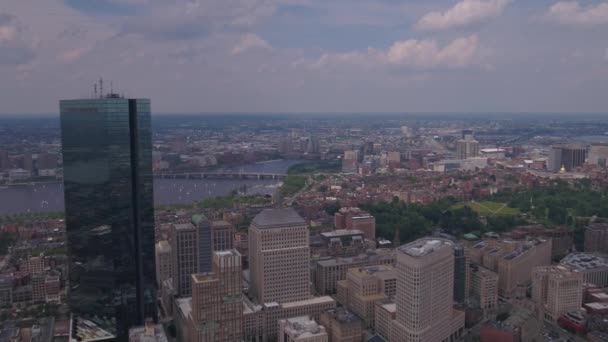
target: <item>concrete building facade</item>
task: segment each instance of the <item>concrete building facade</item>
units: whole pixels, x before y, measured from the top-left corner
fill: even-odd
[[[173,265],[172,269],[173,283],[173,287],[179,297],[191,296],[191,275],[198,273],[199,267],[199,254],[198,233],[197,229],[193,224],[187,223],[173,224],[171,228],[171,237],[173,256]]]
[[[243,335],[243,312],[241,255],[235,250],[213,252],[213,272],[207,273],[191,274],[192,286],[192,320],[190,337],[199,342],[226,342],[239,341]]]
[[[392,322],[389,340],[393,342],[402,342],[411,341],[428,342],[451,341],[457,340],[464,329],[464,313],[456,312],[453,308],[454,255],[454,243],[450,240],[439,238],[423,238],[398,248],[397,255],[397,269],[398,275],[396,301],[396,319]]]
[[[583,277],[581,273],[562,266],[545,266],[534,268],[532,272],[532,298],[535,303],[535,310],[540,320],[551,322],[556,322],[560,316],[572,310],[579,310],[582,304],[583,290]]]
[[[585,232],[584,249],[586,253],[597,252],[608,253],[608,223],[591,223],[585,228]]]
[[[353,257],[325,258],[315,262],[314,267],[313,276],[314,286],[317,294],[322,295],[332,294],[336,293],[337,285],[338,281],[346,279],[346,274],[349,268],[379,265],[393,265],[395,262],[395,254],[393,250],[387,249],[378,249]]]
[[[375,323],[375,303],[381,301],[392,300],[396,294],[397,272],[394,266],[382,265],[348,269],[346,279],[338,282],[337,289],[337,297],[339,302],[345,307],[360,317],[364,321],[366,328],[373,328]]]
[[[157,242],[155,247],[156,269],[156,278],[158,289],[162,288],[162,285],[165,280],[172,278],[173,258],[172,253],[171,246],[167,240],[162,240]]]
[[[250,283],[250,291],[258,303],[282,302],[290,302],[309,299],[311,297],[310,290],[310,259],[309,232],[306,222],[292,207],[283,209],[267,209],[258,214],[253,220],[249,228],[249,261],[251,282]]]
[[[321,314],[320,321],[321,324],[326,327],[329,338],[329,342],[361,342],[364,335],[363,324],[359,317],[343,308],[329,310]]]
[[[325,328],[321,325],[320,325],[308,316],[297,317],[284,319],[279,320],[279,326],[280,332],[278,342],[328,342],[329,338]]]

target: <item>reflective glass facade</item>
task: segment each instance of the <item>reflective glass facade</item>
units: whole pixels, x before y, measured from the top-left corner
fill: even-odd
[[[69,271],[70,287],[68,298],[73,313],[82,317],[93,318],[121,340],[125,340],[130,326],[143,324],[145,317],[155,317],[155,290],[153,185],[151,144],[150,101],[145,99],[103,98],[99,99],[67,100],[60,101],[64,170],[65,207],[70,267]]]

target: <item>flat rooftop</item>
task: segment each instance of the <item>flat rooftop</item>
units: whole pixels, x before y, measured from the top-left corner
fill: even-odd
[[[336,303],[334,299],[332,297],[328,296],[323,296],[319,297],[314,297],[306,300],[284,303],[281,306],[285,309],[305,306],[319,304],[327,304]]]
[[[571,253],[562,259],[560,262],[562,265],[566,265],[580,271],[592,270],[592,269],[608,267],[608,260],[605,258],[597,255],[585,253]]]
[[[191,230],[195,229],[195,226],[193,224],[189,223],[178,223],[180,224],[175,224],[173,225],[176,230]]]
[[[370,261],[379,260],[383,258],[390,258],[394,257],[394,252],[390,249],[377,249],[377,250],[363,254],[353,257],[336,257],[317,261],[317,264],[324,267],[329,267],[341,265],[348,265],[360,262],[366,262]]]
[[[329,238],[334,237],[340,237],[356,235],[364,235],[364,234],[361,230],[353,229],[339,229],[333,231],[320,233],[321,236]]]
[[[363,275],[380,275],[384,273],[395,273],[395,268],[391,266],[387,265],[376,265],[372,266],[368,266],[356,268],[352,268],[348,270],[351,272],[356,273]]]
[[[253,218],[252,224],[259,228],[276,228],[294,226],[299,226],[306,225],[306,221],[292,208],[283,208],[279,209],[266,209],[261,212]]]
[[[453,248],[455,244],[451,241],[446,239],[436,238],[423,238],[407,244],[398,248],[401,252],[414,257],[420,257],[424,256],[429,255],[443,248],[448,247]]]
[[[388,304],[383,304],[382,307],[389,312],[394,313],[392,312],[396,312],[396,303],[386,303]]]

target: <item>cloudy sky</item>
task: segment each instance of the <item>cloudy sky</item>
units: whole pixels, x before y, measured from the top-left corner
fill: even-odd
[[[571,1],[543,0],[1,0],[0,13],[0,113],[55,113],[60,99],[92,96],[93,82],[101,76],[117,90],[133,97],[150,97],[156,112],[608,112],[608,1],[589,0]]]

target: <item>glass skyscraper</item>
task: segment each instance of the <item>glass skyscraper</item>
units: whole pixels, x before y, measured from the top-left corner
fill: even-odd
[[[156,318],[155,297],[154,219],[150,101],[146,99],[125,99],[113,94],[101,98],[60,101],[64,174],[65,207],[68,250],[70,260],[68,301],[73,314],[83,322],[90,321],[120,341],[128,340],[128,327],[143,324],[145,317]]]

